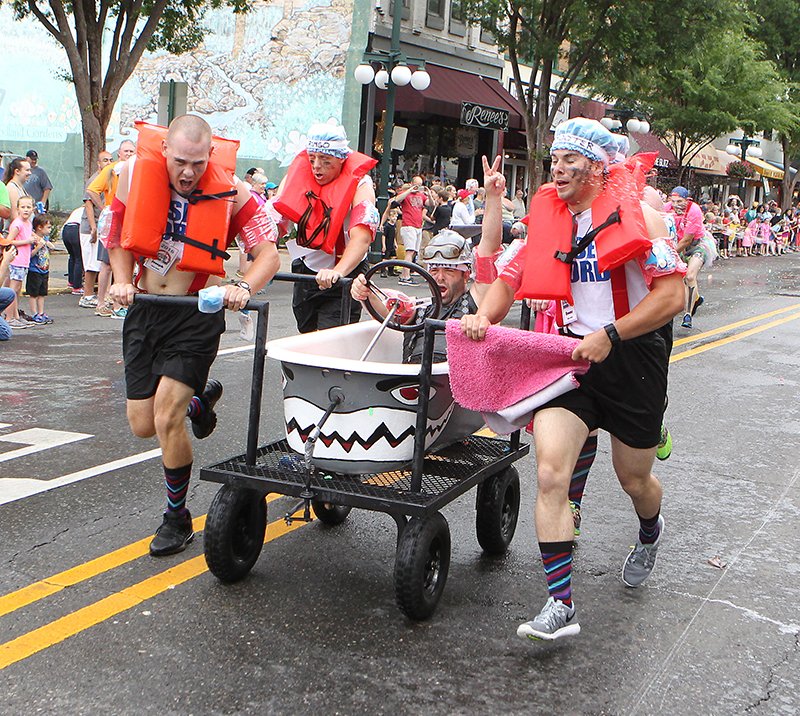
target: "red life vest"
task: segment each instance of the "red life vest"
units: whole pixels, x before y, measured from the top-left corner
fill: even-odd
[[[573,243],[573,217],[565,202],[558,198],[554,183],[541,186],[531,201],[529,215],[524,220],[528,225],[528,241],[532,250],[526,251],[526,259],[521,286],[515,297],[573,301],[570,284]],[[600,273],[613,269],[646,252],[651,246],[639,200],[639,192],[631,172],[620,163],[609,167],[603,190],[591,205],[592,224],[597,232],[595,239],[598,267]]]
[[[230,257],[225,250],[229,244],[229,226],[236,195],[234,175],[239,142],[214,136],[208,166],[196,188],[187,199],[189,204],[185,234],[168,237],[184,242],[183,254],[176,267],[183,271],[224,276],[223,260]],[[166,229],[172,191],[162,150],[162,142],[166,138],[167,128],[137,121],[138,138],[135,164],[122,229],[121,246],[138,255],[156,259]]]
[[[279,213],[297,225],[297,243],[299,247],[321,250],[329,254],[341,255],[345,246],[343,230],[344,221],[351,208],[353,198],[360,180],[377,164],[377,160],[358,152],[351,152],[343,163],[340,175],[329,184],[319,185],[313,174],[307,151],[303,150],[293,160],[288,170],[280,196],[273,203]]]

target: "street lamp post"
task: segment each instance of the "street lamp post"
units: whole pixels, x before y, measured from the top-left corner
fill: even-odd
[[[743,135],[741,138],[730,138],[726,151],[729,155],[736,156],[741,154],[741,161],[745,162],[748,156],[759,158],[763,153],[759,146],[761,141]],[[745,195],[746,183],[744,178],[740,178],[738,191],[743,204],[745,206]]]
[[[414,89],[421,91],[427,89],[430,84],[430,76],[424,69],[425,61],[406,57],[400,47],[400,34],[403,5],[403,0],[391,0],[393,16],[390,46],[389,51],[377,51],[365,52],[361,64],[356,67],[354,74],[356,80],[364,86],[374,81],[377,88],[387,91],[383,135],[383,149],[379,167],[378,210],[382,217],[389,200],[389,177],[391,170],[392,148],[392,139],[394,127],[396,87],[411,84]],[[377,236],[370,250],[369,259],[371,263],[377,263],[381,258],[380,240]],[[418,69],[412,72],[407,62],[418,65]],[[375,73],[372,62],[380,63],[380,69]]]
[[[614,109],[601,119],[600,123],[610,131],[615,132],[622,132],[624,128],[628,133],[633,134],[641,133],[646,135],[650,130],[650,123],[645,119],[639,119],[635,111],[627,109]]]

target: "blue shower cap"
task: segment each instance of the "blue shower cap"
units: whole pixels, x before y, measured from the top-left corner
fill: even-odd
[[[623,134],[612,134],[616,148],[616,154],[610,157],[610,164],[624,162],[630,150],[630,143],[628,137]]]
[[[617,154],[617,147],[615,136],[597,120],[580,117],[576,117],[561,123],[556,129],[551,151],[562,150],[571,150],[582,154],[592,161],[600,161],[607,166]]]
[[[311,126],[307,134],[307,151],[327,154],[342,159],[346,159],[348,155],[352,151],[349,147],[344,127],[330,124],[316,124]]]

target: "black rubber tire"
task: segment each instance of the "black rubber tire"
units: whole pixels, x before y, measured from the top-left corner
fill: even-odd
[[[341,524],[345,521],[352,509],[352,506],[337,505],[317,499],[312,499],[312,506],[316,519],[328,526],[335,526]]]
[[[427,517],[411,519],[403,530],[398,541],[394,574],[396,602],[401,611],[413,620],[420,621],[426,620],[434,613],[443,592],[447,578],[450,563],[451,541],[448,523],[442,515],[437,512]]]
[[[437,319],[441,312],[442,306],[441,293],[435,279],[422,267],[414,263],[396,260],[385,260],[371,267],[365,274],[365,278],[368,282],[375,273],[387,268],[407,268],[410,272],[417,273],[427,282],[431,294],[433,309],[428,318]],[[402,332],[415,332],[424,329],[424,321],[414,324],[401,324],[391,321],[386,326],[392,329]],[[370,301],[366,301],[364,305],[368,312],[375,320],[382,322],[385,318],[380,315],[372,305]]]
[[[514,466],[509,467],[484,481],[478,489],[476,516],[476,531],[479,544],[486,553],[493,555],[505,554],[513,538],[518,521],[520,501],[520,484],[518,472]]]
[[[220,580],[227,583],[237,582],[248,574],[258,559],[264,543],[267,521],[267,509],[265,497],[261,494],[251,490],[224,484],[214,497],[208,512],[204,534],[204,553],[209,570]]]

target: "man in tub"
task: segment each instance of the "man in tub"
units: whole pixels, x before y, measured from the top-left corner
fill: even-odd
[[[621,576],[626,587],[639,587],[652,571],[664,528],[661,485],[651,472],[659,440],[667,383],[667,355],[665,341],[658,329],[680,312],[683,303],[682,264],[660,216],[648,206],[640,206],[638,192],[626,185],[625,167],[609,165],[615,149],[614,137],[598,121],[575,117],[557,127],[551,151],[553,184],[542,187],[530,203],[528,244],[504,269],[488,291],[476,314],[461,318],[464,334],[476,342],[485,339],[488,327],[504,318],[519,288],[526,297],[539,298],[572,295],[573,302],[559,301],[561,334],[582,339],[571,357],[593,363],[576,388],[545,404],[534,413],[534,432],[538,481],[535,515],[537,535],[550,597],[537,617],[519,626],[516,634],[525,638],[551,640],[580,632],[571,586],[574,527],[568,497],[572,469],[590,432],[600,427],[611,433],[612,461],[621,486],[630,497],[638,517],[639,529],[636,543],[624,561]],[[554,256],[553,244],[571,236],[572,251]],[[598,260],[615,251],[607,271],[599,271]],[[554,262],[572,263],[569,270]],[[540,231],[549,222],[552,232]]]
[[[223,305],[234,312],[243,308],[254,294],[272,278],[280,264],[276,246],[277,230],[273,220],[252,197],[247,184],[233,176],[232,161],[222,170],[219,158],[222,140],[214,139],[213,152],[211,127],[199,116],[185,115],[174,119],[167,132],[162,128],[139,129],[140,148],[146,131],[153,154],[147,159],[129,160],[121,170],[107,243],[115,280],[108,294],[129,310],[122,329],[128,418],[133,434],[143,438],[157,437],[161,450],[168,502],[163,521],[150,545],[150,554],[158,556],[181,552],[194,537],[191,515],[185,506],[194,455],[184,419],[189,416],[196,438],[206,438],[217,424],[213,407],[223,392],[220,382],[207,379],[225,326],[224,312],[200,313],[196,306],[158,306],[133,300],[137,292],[177,296],[191,295],[220,280],[209,273],[179,269],[190,247],[196,248],[209,233],[192,221],[198,208],[222,220],[214,234],[215,242],[218,237],[217,230],[231,242],[237,233],[254,259],[242,281],[225,286]],[[153,192],[169,199],[169,211],[162,224],[159,217],[152,216],[159,259],[143,259],[136,248],[144,233],[139,222],[125,220],[151,205]],[[188,197],[198,197],[208,186],[213,172],[225,190],[206,193],[207,202],[189,202]],[[142,181],[133,181],[138,171]]]
[[[494,263],[499,254],[502,236],[502,219],[499,215],[483,222],[480,242],[476,248],[474,259],[470,241],[451,229],[444,229],[434,236],[421,253],[428,271],[435,280],[440,291],[442,300],[441,320],[457,319],[464,315],[475,313],[496,274]],[[387,289],[383,292],[401,303],[396,315],[401,323],[419,322],[432,307],[414,309],[412,298]],[[505,189],[505,178],[499,169],[501,158],[497,156],[491,168],[483,156],[484,180],[487,196],[503,196]],[[369,290],[363,274],[359,274],[351,285],[351,296],[358,301],[370,301],[379,314],[386,316],[388,310],[384,303]],[[409,363],[420,362],[422,353],[422,332],[405,333],[403,361]],[[437,332],[434,345],[434,362],[447,361],[445,335]],[[474,262],[475,268],[475,281],[470,285]]]

